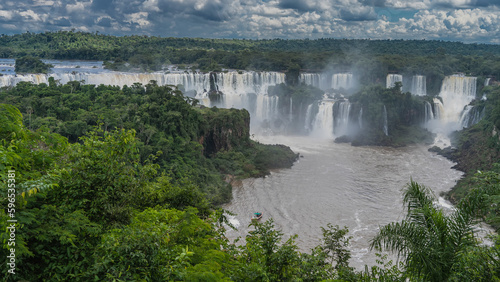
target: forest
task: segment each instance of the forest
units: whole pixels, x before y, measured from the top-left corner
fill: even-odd
[[[109,69],[125,71],[161,71],[164,65],[175,64],[206,72],[227,69],[276,71],[324,71],[332,69],[338,72],[351,71],[359,74],[361,85],[384,82],[386,73],[421,74],[427,76],[428,93],[437,95],[443,76],[458,72],[476,76],[488,76],[500,77],[500,51],[497,45],[481,44],[466,44],[458,42],[415,40],[353,40],[328,38],[313,40],[285,40],[281,39],[265,40],[233,39],[173,38],[147,36],[126,36],[120,37],[94,33],[67,31],[30,33],[0,36],[0,58],[18,58],[29,56],[45,59],[77,60],[102,60]]]
[[[252,223],[244,244],[229,241],[225,235],[232,226],[228,219],[231,213],[220,207],[231,199],[231,181],[267,175],[271,169],[291,167],[298,157],[290,148],[280,145],[264,145],[250,139],[250,116],[247,110],[210,108],[199,105],[197,100],[186,96],[174,86],[161,86],[154,82],[124,86],[87,85],[77,80],[62,84],[50,77],[47,84],[20,83],[0,89],[0,203],[0,223],[3,246],[0,253],[2,279],[6,281],[406,281],[495,281],[500,279],[500,236],[493,236],[491,245],[481,244],[474,235],[474,224],[484,221],[500,229],[500,85],[481,88],[479,95],[487,98],[473,103],[480,110],[485,109],[485,117],[477,124],[453,134],[453,148],[438,151],[457,162],[457,168],[467,173],[449,195],[456,208],[452,213],[446,213],[434,204],[435,198],[430,189],[411,180],[401,191],[406,210],[403,219],[381,227],[380,232],[370,241],[371,251],[377,253],[379,263],[359,271],[349,264],[351,236],[347,227],[325,222],[320,243],[308,252],[300,252],[295,236],[286,237],[270,220]],[[425,72],[431,79],[458,71],[476,75],[500,75],[500,52],[498,46],[435,41],[369,40],[241,40],[149,37],[145,36],[116,37],[99,34],[61,31],[37,34],[31,33],[0,37],[0,57],[9,58],[93,59],[107,61],[110,68],[144,71],[159,70],[165,63],[193,64],[207,71],[226,68],[287,71],[287,83],[270,89],[270,94],[306,101],[322,96],[318,89],[297,84],[296,74],[301,70],[358,67],[368,84],[350,97],[353,104],[362,105],[377,131],[358,138],[361,144],[367,138],[396,145],[430,138],[426,132],[414,129],[422,114],[415,111],[427,98],[416,98],[401,91],[400,85],[387,89],[374,84],[389,71]],[[392,139],[380,134],[380,109],[382,105],[393,108],[388,126],[413,140]],[[44,66],[31,59],[24,64],[28,72]],[[386,252],[398,254],[399,261],[388,260]],[[11,236],[15,236],[15,246],[9,244]],[[17,273],[9,272],[13,262]]]

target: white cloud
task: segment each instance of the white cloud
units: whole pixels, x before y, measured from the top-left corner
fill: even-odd
[[[10,11],[0,10],[0,19],[7,20],[8,20],[12,19],[13,15],[13,12]]]
[[[27,30],[37,32],[62,28],[105,32],[118,35],[131,34],[152,34],[166,36],[274,38],[315,38],[324,37],[347,38],[370,38],[374,39],[395,38],[439,39],[490,42],[496,42],[500,36],[500,7],[487,0],[299,0],[128,0],[113,1],[89,0],[79,0],[63,5],[61,0],[19,0],[15,2],[8,0],[0,4],[0,22],[9,25],[0,26],[0,30],[23,32]],[[380,8],[385,4],[386,9]]]
[[[161,11],[158,6],[158,0],[147,0],[142,4],[145,10],[145,11],[154,12],[159,12]]]
[[[70,4],[66,5],[66,9],[68,13],[74,13],[83,12],[88,9],[88,5],[89,7],[91,3],[89,2],[76,2],[76,4]]]
[[[55,1],[43,0],[34,0],[33,6],[53,6],[55,5]]]
[[[42,20],[47,18],[47,15],[40,15],[36,14],[33,10],[26,10],[28,11],[23,11],[19,13],[22,16],[27,20],[29,20],[31,19],[35,21],[42,21]]]
[[[4,29],[9,30],[17,30],[19,27],[17,25],[11,24],[3,24],[0,26]]]
[[[126,16],[128,18],[128,22],[137,24],[141,27],[146,27],[151,25],[151,22],[147,19],[148,17],[148,13],[146,12],[140,12],[136,13],[133,13]]]

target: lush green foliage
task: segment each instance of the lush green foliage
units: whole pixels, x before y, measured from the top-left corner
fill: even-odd
[[[50,68],[54,67],[52,65],[43,63],[41,59],[33,57],[28,56],[24,56],[26,57],[17,58],[15,64],[15,72],[18,73],[48,73],[50,69]]]
[[[448,148],[444,150],[433,148],[434,150],[456,162],[455,168],[465,172],[465,177],[462,178],[447,196],[452,202],[457,203],[478,187],[482,187],[487,190],[489,206],[484,207],[487,215],[487,222],[491,223],[497,231],[500,227],[500,211],[496,208],[500,203],[498,196],[498,191],[487,189],[487,187],[495,187],[496,178],[500,172],[498,165],[500,158],[500,136],[499,132],[500,120],[500,86],[489,86],[484,88],[481,94],[485,95],[486,99],[477,100],[473,102],[474,110],[484,114],[484,118],[477,124],[457,132],[452,135],[452,144],[455,148]]]
[[[472,197],[468,198],[466,202],[461,202],[455,211],[448,215],[434,205],[435,200],[429,189],[412,181],[408,186],[404,195],[404,201],[407,211],[405,219],[399,223],[392,223],[381,228],[378,235],[372,241],[372,247],[384,248],[394,252],[404,259],[406,275],[410,278],[426,281],[447,281],[465,277],[474,278],[478,273],[469,271],[466,262],[474,257],[483,259],[478,264],[484,272],[479,275],[481,279],[492,278],[499,279],[500,264],[494,252],[498,253],[498,249],[489,250],[485,247],[478,247],[473,234],[473,225],[476,221],[475,215],[481,205],[482,192]]]
[[[177,64],[190,65],[203,71],[217,71],[222,67],[231,69],[288,71],[287,82],[292,83],[296,82],[297,70],[313,70],[318,71],[330,69],[338,71],[351,71],[359,74],[362,85],[385,82],[385,75],[389,72],[426,75],[428,93],[437,94],[443,77],[454,72],[461,72],[478,76],[493,76],[500,77],[500,49],[497,45],[475,44],[466,44],[454,42],[411,40],[348,40],[344,39],[288,40],[276,39],[268,40],[178,38],[167,38],[143,36],[130,36],[118,37],[91,33],[61,31],[36,34],[28,33],[0,37],[0,58],[18,58],[28,55],[48,59],[104,60],[109,68],[119,70],[157,71],[167,64]]]
[[[69,144],[66,139],[45,129],[34,132],[23,126],[21,113],[13,106],[0,104],[1,134],[0,155],[2,195],[6,195],[7,184],[6,169],[16,170],[16,262],[18,269],[15,280],[42,281],[48,280],[77,281],[141,280],[150,281],[370,281],[403,281],[408,277],[412,281],[427,277],[438,277],[452,281],[466,280],[485,281],[497,279],[500,267],[498,263],[499,247],[479,246],[470,236],[470,223],[487,202],[483,201],[484,192],[498,191],[498,183],[477,192],[461,204],[454,216],[446,216],[432,205],[431,198],[414,183],[410,184],[414,189],[406,194],[410,221],[423,225],[416,233],[427,236],[409,237],[428,244],[416,244],[411,248],[401,245],[405,254],[416,259],[407,260],[407,265],[396,266],[380,255],[379,265],[357,273],[349,264],[350,255],[348,229],[329,224],[323,229],[322,243],[308,253],[299,252],[293,236],[284,241],[283,233],[275,229],[272,220],[262,223],[254,222],[245,243],[237,245],[227,240],[225,233],[228,221],[224,210],[211,210],[196,185],[189,183],[173,183],[169,177],[161,173],[158,164],[154,164],[152,159],[141,160],[138,149],[142,143],[136,138],[134,130],[119,129],[106,131],[98,127],[85,134],[79,143]],[[0,209],[0,239],[5,240],[10,236],[5,227],[8,217],[5,209]],[[3,259],[0,268],[6,281],[12,278],[6,270],[8,266]],[[6,258],[8,251],[4,243],[0,256]],[[435,269],[426,262],[438,259]],[[1,196],[1,202],[4,207],[8,198]],[[382,229],[388,235],[389,226]]]
[[[48,84],[34,85],[23,81],[11,89],[3,89],[0,93],[0,101],[15,105],[25,114],[25,124],[32,129],[45,128],[68,138],[70,142],[76,142],[95,126],[99,126],[104,132],[120,128],[134,129],[137,138],[141,141],[134,149],[139,152],[134,162],[147,160],[150,155],[156,155],[152,161],[178,186],[192,187],[193,195],[205,194],[210,203],[215,205],[229,201],[232,189],[220,172],[240,177],[268,175],[270,168],[290,167],[297,156],[287,147],[266,146],[255,143],[249,139],[249,114],[246,110],[202,109],[195,107],[198,101],[184,96],[181,92],[170,88],[157,86],[154,81],[145,86],[138,84],[128,87],[83,85],[79,82],[73,81],[65,85],[59,85],[51,78]],[[127,169],[131,178],[138,173]],[[206,207],[197,206],[202,213]],[[96,157],[108,158],[105,154]],[[227,153],[217,154],[220,150]],[[80,139],[84,144],[87,139]],[[235,166],[239,169],[228,169]],[[271,161],[268,156],[274,157]]]

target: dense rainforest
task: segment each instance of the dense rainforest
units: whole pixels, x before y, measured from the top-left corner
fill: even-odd
[[[224,68],[244,70],[289,71],[293,73],[297,70],[322,71],[332,69],[338,72],[349,71],[357,73],[363,85],[385,82],[385,75],[391,72],[426,75],[428,92],[437,95],[443,76],[458,72],[479,76],[489,76],[500,77],[500,51],[497,45],[479,44],[466,44],[458,42],[415,40],[354,40],[340,39],[292,40],[275,39],[270,40],[179,38],[166,38],[147,36],[128,36],[118,37],[94,33],[59,31],[60,32],[28,33],[0,36],[0,58],[16,58],[31,56],[45,59],[84,60],[102,60],[112,70],[161,71],[165,65],[175,64],[203,71],[219,71]]]
[[[401,262],[390,261],[381,253],[377,264],[359,272],[349,265],[349,230],[327,222],[322,230],[323,240],[308,253],[299,252],[295,235],[288,238],[274,227],[273,220],[252,223],[253,229],[242,244],[231,242],[225,237],[226,230],[232,227],[220,205],[231,198],[231,180],[266,175],[270,169],[291,166],[297,157],[287,146],[263,145],[249,139],[249,113],[245,110],[208,108],[171,86],[159,86],[154,80],[145,85],[122,86],[86,85],[75,80],[63,85],[51,78],[47,84],[20,83],[0,90],[0,130],[1,222],[3,247],[1,252],[3,280],[124,281],[407,281],[492,281],[500,279],[500,239],[496,235],[491,246],[481,244],[473,237],[474,223],[484,220],[496,227],[500,226],[500,168],[498,162],[500,154],[500,86],[482,87],[479,97],[485,95],[486,99],[474,101],[478,111],[486,110],[484,120],[468,129],[454,133],[453,147],[440,152],[459,162],[457,166],[468,173],[450,195],[457,208],[450,215],[436,207],[430,190],[412,181],[404,188],[403,195],[407,214],[402,221],[384,226],[370,244],[374,252],[393,251],[400,255]],[[413,110],[430,98],[414,97],[401,91],[400,84],[388,89],[370,84],[384,81],[388,72],[420,73],[428,76],[430,92],[435,94],[443,76],[455,72],[500,77],[500,49],[495,45],[432,41],[318,39],[314,40],[247,40],[168,38],[141,36],[118,37],[89,33],[60,31],[38,34],[28,33],[0,37],[0,56],[5,58],[83,59],[104,60],[109,68],[119,70],[158,71],[166,64],[186,64],[206,72],[225,68],[287,71],[287,82],[270,90],[271,95],[291,97],[296,101],[316,99],[322,95],[317,89],[297,84],[296,76],[300,70],[358,70],[366,87],[348,97],[355,107],[361,107],[376,131],[355,136],[359,145],[369,144],[368,140],[396,145],[429,139],[428,131],[415,129],[423,114]],[[389,108],[388,127],[399,132],[396,136],[410,136],[406,141],[382,134],[381,106]],[[25,67],[43,66],[31,59]]]

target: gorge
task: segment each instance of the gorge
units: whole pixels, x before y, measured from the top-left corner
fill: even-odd
[[[67,67],[47,75],[21,75],[5,74],[0,77],[0,86],[13,86],[23,81],[49,84],[52,77],[55,82],[64,84],[70,81],[80,81],[84,84],[139,87],[153,80],[159,85],[176,85],[188,96],[198,99],[204,107],[245,108],[250,114],[250,134],[254,134],[256,140],[268,144],[286,144],[303,157],[292,168],[274,172],[269,177],[244,180],[241,186],[233,188],[233,200],[223,207],[238,214],[230,220],[241,229],[237,232],[227,234],[233,239],[246,233],[250,215],[257,210],[264,212],[265,218],[274,218],[277,225],[287,235],[299,234],[299,245],[303,252],[316,245],[320,235],[320,227],[330,223],[348,226],[353,235],[352,249],[356,267],[374,263],[375,257],[368,250],[368,241],[376,232],[379,226],[398,220],[402,212],[400,191],[411,178],[428,186],[437,194],[448,191],[460,177],[461,173],[451,168],[453,163],[428,151],[425,145],[412,145],[402,148],[380,147],[352,147],[346,144],[333,143],[333,139],[354,132],[374,130],[388,138],[397,132],[393,126],[397,117],[393,105],[382,100],[365,100],[361,95],[355,102],[349,99],[361,88],[354,73],[300,73],[299,82],[317,88],[322,91],[304,88],[302,92],[280,87],[287,80],[284,72],[244,71],[235,71],[204,73],[173,71],[169,73],[128,73],[107,71],[98,66],[86,68],[86,62],[71,62],[76,68]],[[481,119],[481,112],[468,105],[476,95],[477,78],[460,75],[451,75],[444,78],[439,95],[422,98],[427,94],[425,75],[411,75],[409,84],[405,75],[388,74],[385,87],[366,89],[367,98],[373,90],[383,96],[393,90],[400,99],[423,99],[410,107],[412,115],[405,121],[414,126],[425,127],[432,131],[446,132],[476,123]],[[411,93],[409,97],[395,88],[398,81],[403,83],[403,91],[408,88]],[[449,204],[440,198],[443,207],[450,208]],[[304,92],[313,93],[309,96],[303,96]]]

